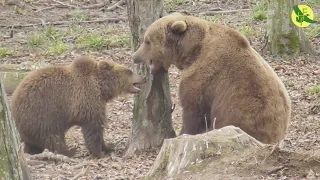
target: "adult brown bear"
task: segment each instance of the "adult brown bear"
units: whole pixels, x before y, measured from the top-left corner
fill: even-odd
[[[103,124],[105,123],[106,103],[112,99],[123,93],[137,93],[141,90],[134,85],[145,83],[145,78],[135,74],[129,68],[111,61],[96,61],[87,57],[79,57],[67,66],[55,66],[43,68],[29,73],[27,77],[22,81],[14,92],[12,97],[11,106],[12,114],[21,137],[21,141],[25,143],[25,152],[32,154],[40,153],[45,149],[72,157],[74,152],[69,150],[66,144],[65,137],[65,132],[71,127],[75,125],[81,126],[82,131],[86,145],[91,154],[96,157],[101,157],[101,151],[107,152],[110,150],[103,141]]]
[[[235,30],[229,27],[217,24],[192,16],[185,16],[175,13],[157,20],[149,26],[144,36],[144,41],[137,51],[133,55],[133,59],[135,63],[146,62],[151,62],[151,72],[157,72],[160,66],[167,70],[173,64],[182,71],[179,92],[179,96],[183,112],[183,123],[182,134],[196,134],[204,132],[207,125],[211,130],[213,120],[216,118],[215,128],[220,128],[224,126],[231,125],[237,126],[252,136],[264,143],[273,143],[278,142],[283,139],[290,119],[291,111],[291,101],[285,88],[282,82],[273,70],[268,64],[249,44],[245,37]],[[208,120],[206,125],[205,117]]]

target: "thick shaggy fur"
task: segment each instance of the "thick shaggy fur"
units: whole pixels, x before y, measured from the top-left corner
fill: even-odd
[[[182,71],[179,93],[180,102],[183,109],[183,128],[181,133],[190,134],[196,134],[204,132],[207,126],[212,130],[212,122],[216,118],[215,128],[220,128],[229,125],[233,125],[239,127],[252,136],[264,143],[276,143],[283,139],[290,119],[291,111],[291,102],[283,83],[268,64],[249,44],[245,37],[235,30],[229,27],[206,21],[196,17],[188,16],[183,16],[177,13],[159,19],[149,26],[144,36],[144,41],[140,47],[133,55],[133,59],[135,63],[146,62],[150,61],[151,65],[151,72],[157,72],[160,67],[167,69],[173,64]],[[205,124],[205,117],[209,123]]]
[[[144,83],[145,79],[135,74],[128,68],[110,61],[96,61],[86,57],[79,57],[67,66],[56,66],[43,68],[29,73],[27,77],[21,82],[13,94],[11,105],[12,114],[21,138],[21,141],[25,143],[25,152],[32,154],[41,153],[45,148],[51,151],[70,156],[74,155],[74,151],[68,150],[65,139],[65,132],[71,127],[75,125],[80,126],[82,131],[87,148],[96,157],[101,157],[101,151],[107,152],[110,150],[105,144],[103,138],[103,125],[106,120],[106,102],[122,93],[136,93],[140,91],[132,85],[138,83]]]

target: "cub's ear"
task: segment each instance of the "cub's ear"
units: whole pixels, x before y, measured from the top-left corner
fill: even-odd
[[[171,28],[171,30],[175,33],[182,33],[186,31],[187,27],[186,23],[184,22],[186,21],[177,21],[173,23],[170,28]]]
[[[112,63],[109,62],[104,60],[102,60],[98,62],[98,65],[99,69],[106,70],[110,70],[112,67]]]

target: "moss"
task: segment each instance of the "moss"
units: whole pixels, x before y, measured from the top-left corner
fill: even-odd
[[[295,56],[299,54],[300,48],[300,40],[298,34],[294,31],[292,31],[288,34],[282,34],[278,35],[277,40],[277,53],[281,54],[283,56]],[[286,39],[288,40],[288,44],[280,43],[281,39]]]

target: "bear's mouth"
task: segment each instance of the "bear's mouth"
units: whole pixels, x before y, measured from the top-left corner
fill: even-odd
[[[140,86],[140,84],[138,83],[133,83],[131,89],[130,89],[132,93],[137,93],[141,91]]]

